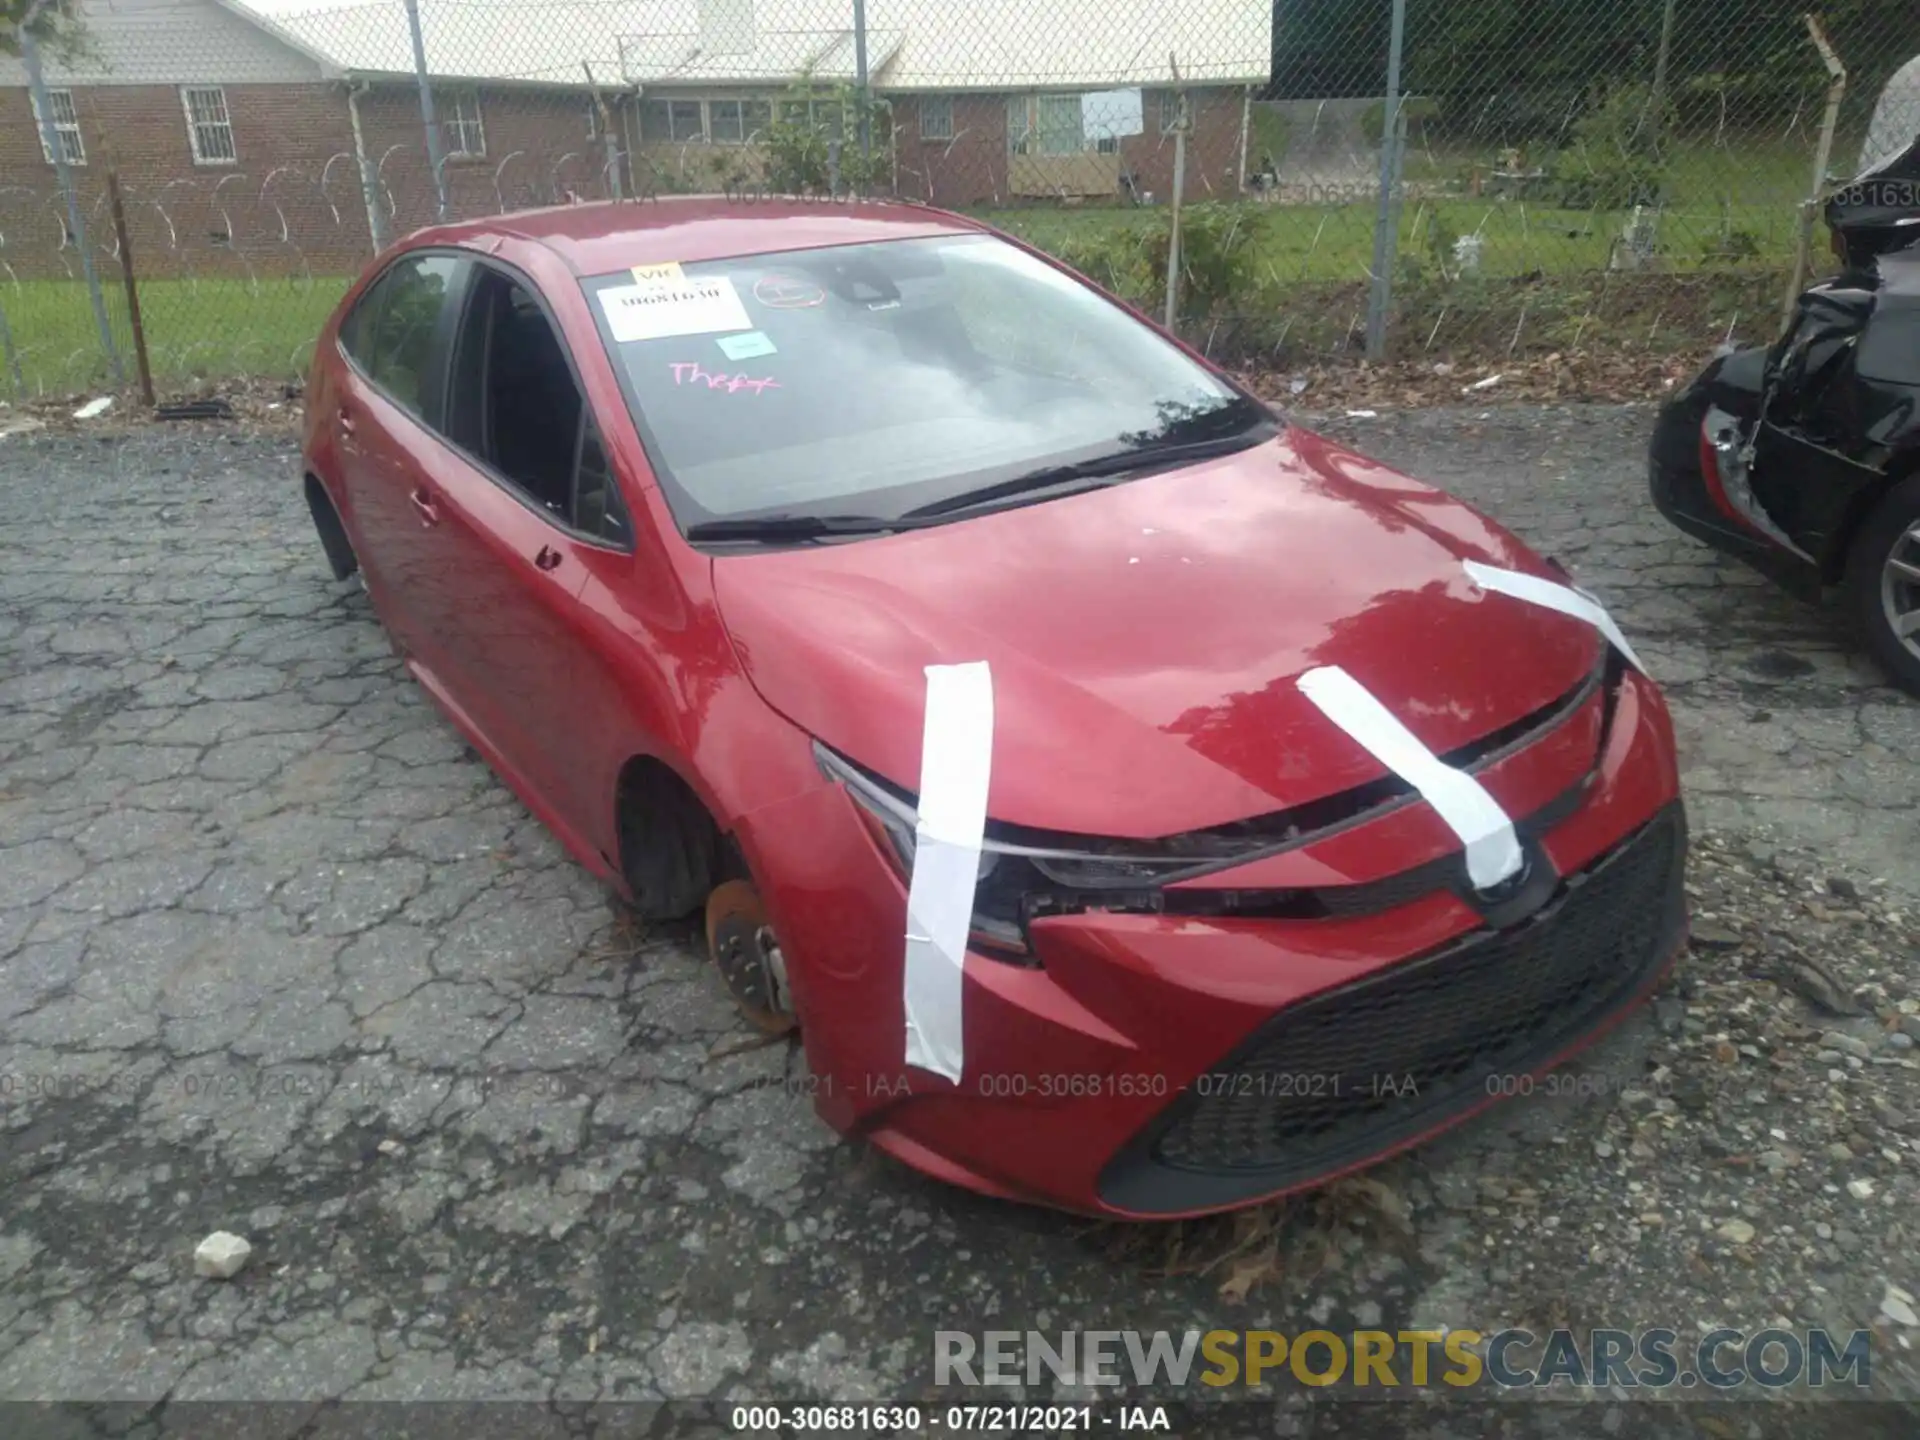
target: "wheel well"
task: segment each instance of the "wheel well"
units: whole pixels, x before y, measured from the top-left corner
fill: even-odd
[[[672,768],[651,756],[634,756],[622,767],[616,789],[616,821],[620,866],[641,917],[656,920],[681,918],[702,906],[717,883],[744,872],[734,847],[692,788]]]
[[[1853,561],[1853,552],[1863,530],[1891,492],[1905,482],[1920,474],[1920,447],[1893,454],[1884,469],[1882,482],[1861,496],[1848,510],[1843,531],[1832,548],[1832,556],[1823,578],[1829,584],[1838,584],[1844,579]]]
[[[358,561],[339,515],[324,487],[315,475],[308,473],[304,480],[305,497],[315,527],[336,580],[345,580],[359,568]]]

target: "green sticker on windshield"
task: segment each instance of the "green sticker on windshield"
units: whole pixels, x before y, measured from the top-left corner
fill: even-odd
[[[764,332],[750,331],[745,333],[719,337],[717,344],[728,359],[737,361],[776,353],[776,347]]]

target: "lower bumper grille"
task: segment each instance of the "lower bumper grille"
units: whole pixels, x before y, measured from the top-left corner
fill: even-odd
[[[1507,932],[1483,933],[1290,1006],[1184,1093],[1107,1171],[1101,1190],[1108,1203],[1142,1211],[1199,1208],[1281,1189],[1345,1167],[1432,1128],[1486,1100],[1493,1077],[1534,1070],[1612,1016],[1647,986],[1677,943],[1684,918],[1685,819],[1677,802],[1588,870],[1569,878],[1560,897],[1531,920]]]

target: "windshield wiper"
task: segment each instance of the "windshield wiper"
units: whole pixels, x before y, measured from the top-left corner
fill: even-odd
[[[767,540],[798,540],[882,533],[917,528],[913,520],[861,515],[813,515],[797,513],[773,513],[762,515],[727,518],[693,524],[685,532],[688,541]]]
[[[1077,462],[1040,468],[997,483],[950,497],[904,512],[903,520],[928,519],[948,516],[1001,500],[1088,481],[1109,481],[1150,469],[1161,469],[1235,453],[1252,447],[1271,437],[1270,429],[1254,429],[1219,438],[1181,443],[1157,443],[1137,446]],[[1100,488],[1090,483],[1083,488]]]

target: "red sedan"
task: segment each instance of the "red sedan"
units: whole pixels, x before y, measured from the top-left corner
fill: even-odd
[[[980,1191],[1104,1215],[1174,1216],[1249,1204],[1377,1160],[1469,1115],[1592,1039],[1649,992],[1683,939],[1685,826],[1665,705],[1603,609],[1507,532],[1452,498],[1289,424],[1205,361],[1055,263],[974,221],[911,205],[742,204],[695,199],[561,208],[427,230],[379,258],[321,333],[308,394],[305,494],[336,576],[359,572],[412,675],[574,855],[651,919],[703,915],[719,979],[759,1024],[799,1030],[822,1116],[922,1170]]]

